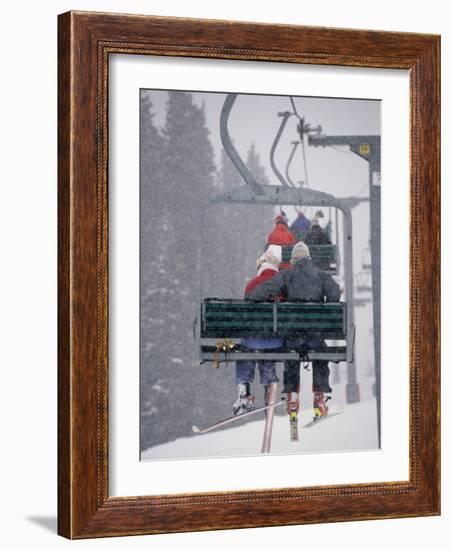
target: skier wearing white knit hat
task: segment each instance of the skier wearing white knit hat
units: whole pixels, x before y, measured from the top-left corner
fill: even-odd
[[[276,372],[275,362],[271,361],[262,361],[240,360],[236,362],[236,382],[238,390],[238,397],[233,406],[233,413],[236,415],[246,412],[254,407],[254,397],[251,392],[251,385],[254,380],[256,366],[258,367],[260,376],[260,383],[265,386],[267,393],[267,389],[270,385],[279,382]],[[281,246],[274,245],[270,245],[266,251],[257,261],[257,274],[248,284],[245,290],[245,295],[249,292],[278,274],[282,256]],[[276,349],[282,347],[284,341],[280,338],[262,338],[254,337],[252,338],[243,338],[241,342],[242,346],[251,350],[268,349]]]

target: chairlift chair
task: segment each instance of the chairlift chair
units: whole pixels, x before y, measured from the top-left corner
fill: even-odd
[[[370,247],[367,247],[363,250],[362,255],[362,269],[365,270],[371,270],[372,266],[371,261],[371,251]]]
[[[357,274],[356,278],[357,283],[356,286],[358,292],[367,293],[373,292],[372,291],[371,272],[365,271],[361,272]]]

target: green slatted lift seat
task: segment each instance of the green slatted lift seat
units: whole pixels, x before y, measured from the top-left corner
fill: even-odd
[[[318,303],[304,302],[254,302],[243,300],[225,300],[209,298],[203,301],[201,309],[201,324],[200,328],[201,344],[201,361],[268,360],[281,361],[289,359],[307,359],[304,354],[302,358],[299,352],[290,349],[253,351],[243,347],[237,339],[248,337],[276,337],[291,338],[304,337],[306,341],[325,340],[343,341],[345,345],[331,346],[326,349],[316,349],[310,346],[306,351],[310,360],[326,360],[334,362],[352,361],[354,334],[347,334],[346,304],[341,302]],[[236,346],[227,353],[218,351],[214,340],[232,340]]]

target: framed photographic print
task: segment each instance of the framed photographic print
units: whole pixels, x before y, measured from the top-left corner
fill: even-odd
[[[439,514],[439,36],[81,12],[70,12],[59,16],[59,534],[75,538],[296,524]]]

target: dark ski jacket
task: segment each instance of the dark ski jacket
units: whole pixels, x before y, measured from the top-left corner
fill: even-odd
[[[310,230],[306,236],[304,240],[305,244],[309,246],[312,245],[330,245],[332,244],[327,234],[321,227],[317,225],[313,225]]]
[[[335,302],[339,301],[341,293],[339,286],[330,275],[315,267],[312,263],[310,258],[304,258],[296,262],[292,268],[281,272],[252,290],[245,295],[246,299],[254,301],[265,301],[275,296],[282,295],[289,301],[318,302]]]

